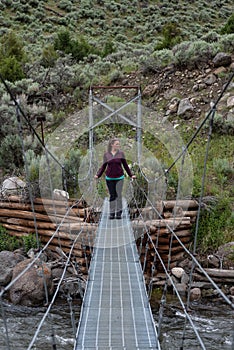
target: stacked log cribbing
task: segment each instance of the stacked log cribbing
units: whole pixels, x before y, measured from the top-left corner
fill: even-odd
[[[11,196],[6,199],[0,199],[0,223],[7,231],[11,236],[22,237],[37,232],[42,245],[46,244],[54,234],[53,238],[48,247],[54,252],[59,246],[65,253],[69,253],[71,247],[74,243],[73,255],[76,259],[82,271],[87,273],[87,262],[89,263],[97,229],[98,223],[97,219],[100,215],[100,210],[88,207],[84,202],[72,200],[55,200],[43,198],[38,198],[34,199],[33,203],[16,196]],[[177,201],[161,201],[157,203],[157,208],[160,208],[160,215],[152,215],[152,208],[145,208],[137,212],[138,217],[131,221],[140,254],[141,263],[145,265],[145,272],[151,276],[152,271],[152,266],[155,265],[155,245],[165,265],[170,257],[171,268],[175,266],[185,257],[184,249],[181,243],[188,248],[191,243],[191,228],[196,219],[198,204],[195,200],[181,200]],[[162,271],[162,266],[156,258],[156,271]],[[133,209],[130,217],[136,216]],[[170,232],[173,227],[176,237]],[[64,215],[69,211],[68,215],[64,219]]]
[[[72,254],[76,259],[83,273],[87,273],[87,265],[90,260],[92,248],[94,241],[97,224],[92,222],[92,210],[82,202],[71,200],[66,201],[62,200],[55,200],[39,198],[34,199],[33,203],[16,196],[11,196],[6,199],[0,199],[0,224],[5,227],[9,235],[17,237],[22,237],[37,232],[41,243],[44,245],[53,237],[48,247],[52,251],[56,252],[58,247],[62,249],[65,253],[68,253],[74,243]],[[64,216],[68,211],[68,215],[64,218]]]
[[[162,201],[158,207],[161,207],[160,218],[154,218],[151,211],[152,218],[147,220],[139,217],[138,220],[133,220],[133,229],[138,232],[135,235],[139,249],[141,262],[147,275],[151,276],[154,268],[154,274],[158,272],[160,273],[164,270],[159,258],[155,257],[155,247],[164,265],[168,268],[168,262],[170,262],[170,268],[176,267],[186,256],[186,253],[184,247],[189,248],[192,241],[192,226],[196,220],[198,206],[198,202],[194,200],[180,200],[176,201]],[[144,215],[146,214],[147,210],[144,210]]]

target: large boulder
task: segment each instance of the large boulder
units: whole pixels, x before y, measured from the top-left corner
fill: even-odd
[[[38,260],[16,281],[10,289],[9,293],[10,301],[14,304],[18,304],[26,306],[40,306],[44,304],[46,300],[45,284],[49,295],[51,295],[53,291],[53,283],[51,271],[50,267],[46,264]],[[32,261],[32,259],[28,259],[25,261],[23,261],[17,264],[13,270],[12,279],[16,278]]]
[[[1,192],[4,198],[5,197],[13,195],[22,195],[25,193],[26,187],[26,183],[18,177],[12,177],[5,179],[2,185]]]
[[[213,61],[214,67],[227,66],[228,66],[232,63],[232,59],[231,55],[226,53],[220,52],[213,58]]]
[[[5,286],[10,282],[12,277],[13,269],[20,261],[24,260],[24,256],[20,255],[20,254],[8,251],[1,251],[0,254],[0,286]]]

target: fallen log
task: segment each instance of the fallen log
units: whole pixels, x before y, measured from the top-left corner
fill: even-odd
[[[210,275],[209,275],[215,283],[222,283],[233,284],[234,282],[234,281],[233,277],[225,277],[227,276],[220,277],[222,276],[217,277]],[[208,282],[209,281],[206,277],[206,276],[196,273],[193,273],[193,277],[194,281]]]
[[[232,278],[234,281],[234,270],[223,269],[219,269],[213,268],[215,269],[208,268],[204,268],[205,272],[211,277],[228,278]],[[195,269],[200,273],[202,273],[202,271],[198,269]]]

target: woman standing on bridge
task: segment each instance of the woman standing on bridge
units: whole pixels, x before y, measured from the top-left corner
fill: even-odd
[[[118,138],[114,138],[109,141],[108,146],[107,152],[103,155],[103,163],[95,176],[95,180],[101,177],[105,170],[106,178],[106,182],[108,189],[110,197],[110,214],[109,218],[113,220],[116,216],[116,219],[121,219],[122,211],[122,194],[124,175],[123,166],[127,173],[132,179],[137,178],[132,173],[129,167],[125,158],[124,152],[120,150],[120,142]]]

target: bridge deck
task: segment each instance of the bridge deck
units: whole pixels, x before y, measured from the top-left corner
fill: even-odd
[[[106,200],[104,204],[103,212],[97,234],[93,257],[90,265],[89,278],[83,302],[80,320],[77,335],[75,350],[86,349],[99,349],[103,350],[110,349],[127,349],[131,350],[138,349],[160,349],[152,315],[146,292],[141,268],[134,238],[130,220],[126,210],[124,210],[122,220],[108,220],[108,201]]]

